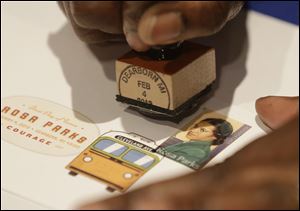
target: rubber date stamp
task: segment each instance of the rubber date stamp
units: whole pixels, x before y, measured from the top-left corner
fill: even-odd
[[[213,83],[216,77],[215,62],[215,52],[213,48],[207,47],[196,43],[186,42],[182,45],[180,54],[174,54],[174,50],[170,49],[157,51],[152,50],[150,55],[146,53],[141,54],[131,51],[124,55],[116,61],[116,75],[118,88],[118,92],[116,100],[127,104],[141,113],[147,116],[158,119],[178,122],[197,109],[202,102],[206,99]]]

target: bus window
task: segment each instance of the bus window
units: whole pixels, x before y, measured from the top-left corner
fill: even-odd
[[[123,160],[129,161],[130,162],[136,165],[140,166],[144,168],[148,168],[149,167],[153,164],[154,160],[154,158],[148,155],[143,153],[136,150],[131,150],[123,156]]]
[[[105,139],[103,140],[101,140],[94,145],[94,148],[98,150],[105,151],[103,152],[109,153],[115,156],[119,156],[125,151],[129,148],[125,146],[115,142],[111,140]]]

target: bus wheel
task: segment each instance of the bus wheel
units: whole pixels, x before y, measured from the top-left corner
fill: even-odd
[[[78,173],[71,171],[70,170],[69,175],[74,176],[76,176]]]
[[[115,191],[116,189],[113,188],[108,186],[106,189],[107,191],[111,192],[111,193]]]

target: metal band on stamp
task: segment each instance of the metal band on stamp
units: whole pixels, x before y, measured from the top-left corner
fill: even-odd
[[[157,106],[168,109],[170,109],[170,96],[169,91],[165,83],[161,77],[154,71],[141,67],[133,65],[129,65],[121,72],[119,80],[119,91],[120,95],[126,97],[145,103]]]

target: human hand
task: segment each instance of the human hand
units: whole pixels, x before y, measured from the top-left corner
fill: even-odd
[[[69,20],[75,32],[80,39],[85,42],[91,44],[101,44],[106,43],[112,41],[125,41],[122,28],[122,6],[121,2],[117,1],[59,1],[58,3],[60,7]]]
[[[123,1],[125,2],[111,1],[101,2],[93,1],[75,2],[64,1],[58,3],[70,21],[76,33],[80,39],[88,43],[103,43],[107,41],[121,41],[125,34],[128,43],[134,50],[141,51],[145,51],[151,46],[168,44],[197,37],[207,36],[215,33],[221,29],[227,22],[238,14],[244,2],[234,1],[230,2],[210,1],[212,2],[192,1],[162,2],[144,1],[140,2],[132,1]]]
[[[221,30],[224,25],[238,14],[243,5],[243,1],[233,1],[229,2],[215,1],[187,1],[165,2],[157,2],[153,3],[148,1],[140,2],[125,1],[123,8],[123,28],[129,45],[134,49],[138,51],[143,51],[154,45],[163,45],[177,42],[193,38],[211,35]]]
[[[299,115],[299,97],[295,97],[273,96],[269,96],[267,97],[263,97],[258,99],[255,104],[256,110],[261,120],[268,126],[273,129],[276,129],[285,124],[292,119]]]

